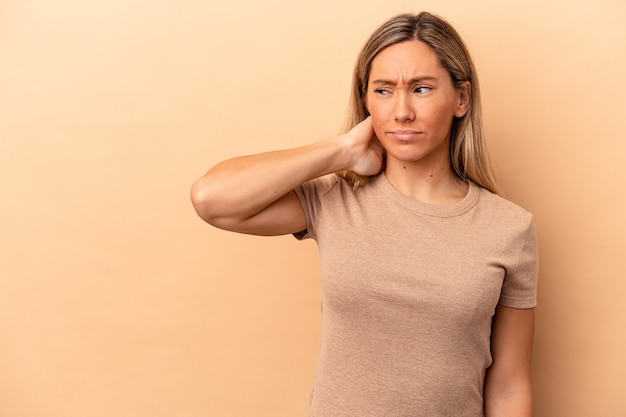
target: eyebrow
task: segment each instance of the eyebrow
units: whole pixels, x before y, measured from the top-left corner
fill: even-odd
[[[437,77],[431,76],[422,76],[418,77],[415,77],[409,80],[408,84],[413,84],[426,81],[432,81],[437,80]],[[373,84],[386,86],[389,85],[395,85],[398,83],[395,81],[384,79],[377,79],[370,82]]]

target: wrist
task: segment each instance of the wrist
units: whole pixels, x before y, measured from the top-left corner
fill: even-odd
[[[352,170],[356,159],[354,153],[353,147],[349,135],[346,133],[334,137],[325,141],[325,145],[330,149],[330,153],[328,161],[332,165],[329,169],[333,172],[348,170]]]

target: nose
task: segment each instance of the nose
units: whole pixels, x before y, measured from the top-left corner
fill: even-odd
[[[394,117],[396,122],[409,122],[415,120],[415,112],[412,105],[410,95],[404,93],[400,93],[396,95],[395,100]]]

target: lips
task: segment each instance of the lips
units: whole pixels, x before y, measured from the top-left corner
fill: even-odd
[[[421,133],[421,132],[413,130],[395,130],[390,132],[391,135],[396,139],[400,141],[408,141],[415,140]]]

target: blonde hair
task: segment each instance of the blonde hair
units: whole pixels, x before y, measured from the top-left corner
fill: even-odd
[[[441,64],[448,72],[455,87],[460,89],[465,82],[469,81],[470,106],[464,117],[455,117],[452,125],[450,147],[451,163],[455,173],[463,180],[470,180],[492,192],[497,193],[497,187],[483,135],[479,85],[476,72],[469,53],[457,31],[447,22],[438,16],[425,12],[416,15],[410,14],[402,14],[388,20],[373,33],[363,47],[358,57],[354,68],[349,113],[346,127],[348,131],[369,116],[365,100],[372,63],[375,57],[385,48],[391,45],[412,40],[418,40],[428,45],[437,55]],[[342,171],[337,174],[346,180],[355,188],[365,184],[370,179],[350,171]]]

